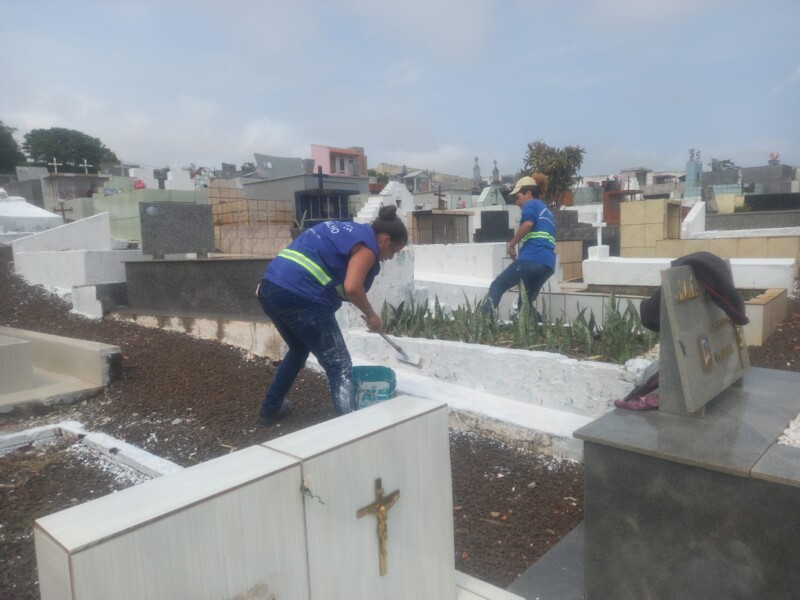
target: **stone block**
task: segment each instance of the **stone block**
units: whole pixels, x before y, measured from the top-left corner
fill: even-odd
[[[663,223],[658,223],[656,224],[645,224],[645,246],[647,247],[654,246],[657,241],[664,239],[664,228]]]
[[[644,223],[648,224],[659,225],[663,231],[663,226],[665,218],[665,209],[663,201],[659,200],[653,200],[644,202]]]
[[[33,362],[32,347],[30,342],[22,339],[0,335],[0,394],[6,394],[32,388],[34,384],[33,379]]]
[[[620,226],[621,244],[622,247],[645,247],[646,245],[645,231],[644,224],[628,224]]]
[[[765,258],[768,254],[768,248],[767,239],[759,237],[760,238],[739,238],[737,241],[737,258]]]
[[[724,259],[738,258],[737,252],[738,250],[737,240],[728,238],[720,238],[709,240],[709,251],[714,254]]]
[[[637,201],[633,202],[624,202],[620,204],[620,218],[622,226],[629,225],[643,225],[645,222],[645,209],[646,201]]]
[[[797,258],[800,253],[800,237],[771,237],[767,239],[767,254],[769,258]]]

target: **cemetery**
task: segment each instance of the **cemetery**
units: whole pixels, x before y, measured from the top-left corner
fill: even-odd
[[[574,320],[589,315],[601,326],[611,321],[609,311],[638,305],[643,296],[620,294],[617,309],[596,288],[661,287],[661,343],[657,352],[613,363],[534,349],[511,349],[443,339],[402,338],[403,349],[422,358],[416,366],[402,363],[386,343],[361,328],[358,312],[347,306],[337,314],[356,365],[389,365],[397,375],[397,397],[335,420],[324,383],[312,359],[293,393],[298,411],[268,434],[254,426],[253,408],[283,351],[282,342],[249,297],[270,252],[263,246],[237,244],[242,256],[217,254],[226,230],[247,233],[207,203],[136,200],[138,249],[112,241],[113,217],[106,212],[12,241],[1,267],[10,292],[3,301],[0,351],[13,357],[9,393],[32,388],[35,369],[45,369],[42,330],[53,328],[66,338],[92,340],[110,372],[100,375],[102,394],[92,399],[47,396],[42,404],[65,403],[42,427],[36,402],[9,400],[7,411],[12,432],[28,420],[40,427],[5,436],[0,421],[0,453],[23,461],[45,456],[33,442],[69,438],[93,446],[102,457],[131,469],[132,487],[111,495],[86,495],[39,515],[25,568],[37,561],[42,598],[75,597],[382,598],[556,598],[729,597],[785,597],[797,584],[790,566],[796,559],[790,536],[764,538],[795,502],[800,473],[793,450],[776,442],[800,409],[792,394],[797,346],[797,255],[786,235],[763,234],[779,256],[726,257],[735,283],[760,291],[746,304],[747,326],[735,325],[699,288],[690,267],[670,267],[669,257],[610,257],[602,241],[602,212],[596,216],[597,244],[583,261],[580,242],[560,242],[558,268],[536,305],[550,319]],[[483,244],[420,245],[403,251],[383,271],[369,297],[376,306],[400,298],[452,312],[481,295],[504,264],[504,243],[491,241],[491,234],[514,226],[485,209],[474,232]],[[640,413],[614,409],[615,403],[647,380],[660,370],[660,410]],[[552,574],[553,547],[569,559],[570,568]],[[263,496],[273,497],[277,514],[257,509]],[[505,319],[514,311],[510,293],[500,309]],[[672,564],[681,577],[665,576],[662,564]],[[29,283],[62,293],[66,303]],[[741,575],[719,585],[732,568]],[[715,503],[718,488],[731,500]],[[462,235],[470,220],[452,226]],[[622,220],[622,249],[629,238]],[[643,555],[651,568],[638,568]]]

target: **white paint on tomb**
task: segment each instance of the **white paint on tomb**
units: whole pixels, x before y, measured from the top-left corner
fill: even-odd
[[[296,459],[256,446],[127,489],[37,520],[34,530],[42,600],[69,598],[73,600],[208,598],[235,598],[264,589],[278,598],[305,599],[309,598],[302,503],[299,499],[300,466]]]
[[[42,285],[49,289],[69,293],[73,287],[124,282],[125,278],[124,261],[141,258],[141,250],[115,250],[111,237],[109,213],[100,214],[70,223],[17,240],[12,243],[15,271],[30,283]]]
[[[0,187],[0,231],[7,234],[14,233],[33,233],[47,230],[63,224],[63,217],[28,203],[23,197],[15,196],[9,196],[4,189]]]
[[[336,600],[446,598],[457,600],[520,600],[517,596],[455,571],[447,405],[403,396],[321,424],[133,487],[37,520],[34,531],[42,600],[126,598],[276,598]],[[386,574],[379,574],[379,537],[375,518],[358,519],[357,510],[374,501],[376,479],[381,477],[386,494],[396,490],[400,495],[390,510],[386,530]],[[82,432],[80,424],[64,423],[65,427]],[[27,437],[41,438],[45,431],[30,432]]]
[[[612,257],[601,260],[583,260],[583,281],[587,284],[631,286],[660,286],[660,272],[669,268],[672,258],[629,258]],[[771,288],[785,288],[791,293],[794,288],[796,261],[792,259],[780,258],[764,259],[730,259],[735,285],[740,288],[766,289]]]

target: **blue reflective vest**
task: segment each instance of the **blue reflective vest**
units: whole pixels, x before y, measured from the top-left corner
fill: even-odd
[[[532,199],[522,206],[521,223],[528,221],[533,224],[532,230],[522,238],[518,259],[545,265],[554,271],[556,262],[555,245],[555,225],[553,215],[544,202],[538,199]]]
[[[363,244],[375,254],[375,262],[364,282],[365,289],[369,290],[380,269],[378,254],[377,238],[371,225],[352,222],[327,221],[305,231],[286,248],[279,253],[266,268],[263,278],[308,300],[331,307],[335,311],[340,307],[343,300],[347,300],[343,288],[351,251],[356,244]]]

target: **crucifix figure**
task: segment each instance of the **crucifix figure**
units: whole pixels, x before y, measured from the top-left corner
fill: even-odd
[[[95,165],[89,164],[88,165],[88,161],[84,158],[83,164],[78,165],[83,167],[85,171],[85,174],[88,174],[88,169],[89,167],[93,167]]]
[[[55,157],[53,157],[53,161],[52,163],[48,163],[47,162],[48,166],[53,166],[54,168],[54,174],[58,174],[57,167],[61,165],[62,167],[63,163],[58,163]]]
[[[381,478],[375,479],[375,501],[357,511],[357,518],[370,514],[375,515],[377,520],[377,532],[379,540],[379,560],[380,576],[386,575],[387,570],[388,512],[398,499],[400,494],[399,489],[385,496],[383,495],[384,491]]]

